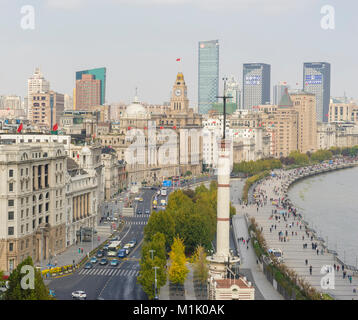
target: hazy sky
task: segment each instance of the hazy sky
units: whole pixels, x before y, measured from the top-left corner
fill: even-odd
[[[220,39],[220,76],[235,75],[242,83],[242,63],[261,62],[271,64],[271,85],[281,80],[287,81],[294,87],[297,81],[302,87],[302,62],[319,61],[329,61],[332,66],[331,95],[342,96],[345,89],[347,96],[358,97],[358,63],[357,59],[358,45],[358,0],[174,0],[6,0],[0,0],[0,35],[1,51],[0,94],[17,94],[22,96],[26,95],[27,79],[34,71],[35,67],[39,66],[54,91],[71,94],[75,83],[75,71],[107,66],[107,102],[131,102],[137,85],[140,100],[152,103],[161,103],[167,100],[178,70],[183,71],[188,88],[189,99],[192,105],[197,103],[198,41]],[[20,11],[23,5],[33,5],[35,9],[35,30],[23,30],[20,25],[22,15]],[[325,5],[332,5],[335,10],[335,30],[325,30],[321,29],[321,8]],[[175,59],[180,57],[182,62],[180,67]]]

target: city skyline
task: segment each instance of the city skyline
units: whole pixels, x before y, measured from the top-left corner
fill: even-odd
[[[186,75],[190,105],[197,104],[198,42],[218,38],[220,45],[220,77],[233,75],[241,80],[242,64],[259,61],[271,65],[271,83],[284,80],[292,86],[299,82],[298,87],[302,88],[302,63],[310,61],[328,61],[332,66],[331,96],[342,96],[344,91],[350,96],[356,96],[356,86],[354,82],[354,50],[339,50],[351,42],[352,29],[356,29],[352,13],[357,4],[346,5],[333,1],[337,17],[335,30],[323,30],[319,23],[323,16],[320,12],[323,3],[316,1],[305,8],[304,4],[294,0],[289,6],[281,7],[282,1],[275,0],[270,11],[262,0],[251,5],[258,10],[247,11],[243,4],[236,4],[231,1],[222,1],[226,4],[217,8],[210,0],[206,10],[200,0],[195,6],[186,1],[172,1],[168,4],[149,2],[147,6],[141,2],[105,1],[100,6],[92,2],[47,1],[39,4],[35,0],[21,3],[35,6],[35,30],[22,30],[20,26],[21,4],[10,4],[1,8],[2,25],[6,27],[6,33],[0,30],[0,34],[7,46],[0,54],[1,61],[11,61],[3,65],[3,74],[13,73],[17,76],[4,78],[0,82],[1,94],[16,94],[24,97],[26,92],[26,81],[38,65],[55,91],[72,95],[74,85],[73,72],[105,66],[107,70],[107,102],[130,102],[134,94],[134,88],[138,87],[140,99],[157,105],[170,100],[170,89],[167,85],[171,80],[172,74],[181,71]],[[270,37],[262,38],[261,25],[265,25],[265,32],[275,35],[275,39],[283,39],[281,47]],[[182,62],[180,70],[175,60],[180,57]],[[106,18],[100,18],[102,10],[106,11]],[[273,19],[280,19],[280,24],[272,24]],[[195,23],[199,18],[202,22],[199,26]],[[66,17],[66,26],[61,22]],[[92,23],[92,17],[96,17],[96,22]],[[291,23],[292,19],[296,21],[296,25]]]

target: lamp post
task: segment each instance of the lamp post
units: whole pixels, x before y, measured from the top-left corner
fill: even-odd
[[[157,269],[159,269],[159,267],[155,266],[153,268],[155,271],[155,281],[154,286],[155,284],[154,291],[154,295],[155,295],[154,299],[157,300],[158,300],[157,291]]]
[[[151,253],[151,258],[153,261],[154,257],[153,259],[153,255],[155,251],[156,250],[154,250],[152,249],[148,251]]]

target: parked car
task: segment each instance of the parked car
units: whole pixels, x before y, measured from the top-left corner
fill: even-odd
[[[85,297],[87,297],[85,292],[80,290],[78,291],[76,291],[72,292],[72,297],[73,299],[77,299],[82,300],[87,298]]]
[[[99,258],[102,258],[104,256],[104,252],[100,250],[101,251],[98,251],[96,255],[98,259]]]
[[[102,258],[99,263],[101,265],[107,265],[108,264],[108,260],[106,258]]]
[[[119,260],[117,259],[113,259],[110,261],[110,265],[113,266],[118,266],[119,262]]]
[[[92,257],[90,260],[90,263],[94,264],[98,262],[96,261],[98,261],[96,257]]]

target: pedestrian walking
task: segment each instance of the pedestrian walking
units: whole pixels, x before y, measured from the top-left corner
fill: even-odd
[[[305,259],[305,264],[308,265],[308,259]]]
[[[312,266],[310,264],[309,270],[311,276],[312,274]]]

